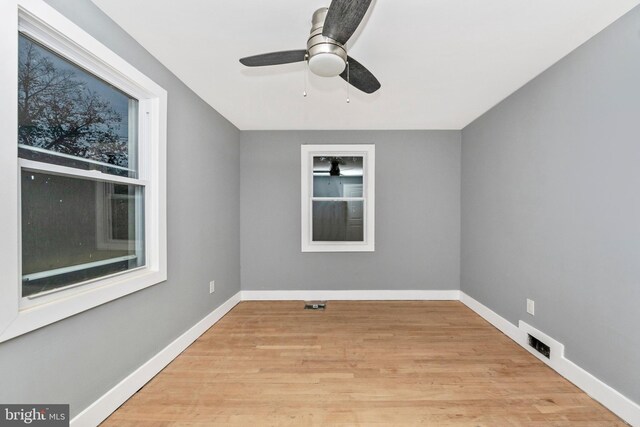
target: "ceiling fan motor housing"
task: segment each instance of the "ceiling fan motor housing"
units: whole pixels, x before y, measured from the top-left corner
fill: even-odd
[[[314,74],[325,77],[332,77],[340,75],[345,69],[347,58],[347,53],[344,45],[322,34],[323,27],[328,10],[328,8],[320,8],[314,12],[312,19],[312,28],[307,43],[308,59],[309,68]]]

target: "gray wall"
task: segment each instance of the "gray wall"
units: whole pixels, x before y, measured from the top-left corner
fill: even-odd
[[[168,96],[168,281],[0,344],[0,402],[70,403],[72,416],[81,411],[240,289],[239,226],[239,131],[192,92],[89,1],[49,0],[52,5],[166,89]],[[208,281],[216,279],[216,293],[208,294]]]
[[[462,156],[462,290],[516,324],[521,318],[565,344],[568,358],[635,401],[640,403],[640,377],[637,372],[640,354],[640,198],[640,7],[628,14],[464,129]],[[536,317],[526,315],[525,300],[528,296],[536,301]]]
[[[241,136],[241,243],[242,287],[247,290],[409,289],[459,289],[460,195],[460,131],[242,131]],[[376,248],[374,253],[301,253],[300,186],[300,144],[320,144],[324,143],[374,143],[376,147]]]
[[[522,318],[566,344],[569,358],[634,400],[640,402],[640,382],[635,374],[640,344],[640,313],[634,305],[640,300],[640,180],[638,130],[640,102],[640,8],[635,10],[459,133],[455,131],[330,131],[240,132],[195,95],[89,1],[48,0],[54,6],[169,91],[168,205],[169,281],[0,344],[0,402],[69,402],[75,415],[240,289],[273,289],[456,289],[460,288],[514,323]],[[376,216],[376,249],[375,253],[300,253],[300,147],[302,143],[376,143],[377,157]],[[537,313],[534,319],[525,314],[525,297],[535,298]],[[208,280],[216,279],[216,294],[208,295]],[[460,219],[461,161],[463,215]]]

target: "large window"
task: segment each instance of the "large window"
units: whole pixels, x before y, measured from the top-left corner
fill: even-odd
[[[22,296],[33,300],[40,295],[115,273],[120,273],[144,265],[144,182],[138,178],[138,100],[91,74],[22,33],[19,37],[18,108],[18,142],[21,171],[21,226]]]
[[[14,59],[7,62],[9,67],[15,66],[15,73],[1,83],[3,91],[16,94],[0,104],[3,113],[12,102],[14,112],[5,114],[9,120],[1,149],[2,175],[9,190],[15,182],[15,191],[5,195],[3,208],[17,213],[4,212],[2,216],[4,230],[17,229],[16,239],[6,238],[0,249],[8,255],[0,263],[9,276],[0,285],[0,341],[160,282],[166,279],[165,163],[166,125],[166,92],[149,79],[43,2],[17,0],[13,6],[19,15],[7,16],[2,9],[3,51],[13,52]],[[11,259],[19,261],[11,267]]]
[[[374,251],[374,180],[375,150],[373,145],[303,145],[301,149],[302,177],[302,252],[313,252]]]

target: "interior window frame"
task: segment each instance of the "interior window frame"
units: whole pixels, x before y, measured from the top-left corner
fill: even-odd
[[[301,149],[301,252],[375,252],[375,144],[302,144]],[[315,197],[313,191],[313,157],[363,157],[363,195],[357,199],[363,201],[363,241],[313,241],[313,201],[347,201],[348,197]]]

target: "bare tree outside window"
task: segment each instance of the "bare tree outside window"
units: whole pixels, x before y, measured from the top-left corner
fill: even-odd
[[[128,111],[131,98],[107,83],[97,78],[21,34],[19,50],[18,110],[19,120],[19,144],[40,149],[125,168],[129,168]]]

